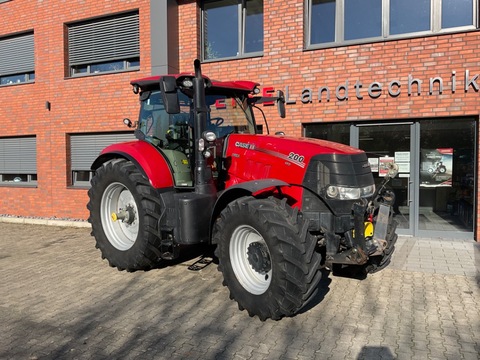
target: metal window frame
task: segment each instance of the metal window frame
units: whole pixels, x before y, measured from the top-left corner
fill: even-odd
[[[29,82],[29,73],[35,73],[35,60],[34,37],[34,30],[17,34],[13,34],[0,37],[0,71],[1,77],[19,76],[24,75],[25,79],[21,83]],[[15,85],[15,84],[4,84],[1,86]]]
[[[74,66],[85,66],[89,69],[91,65],[116,61],[124,61],[124,66],[121,70],[103,71],[97,74],[114,73],[135,70],[140,66],[129,67],[128,64],[133,59],[140,62],[140,39],[139,10],[116,14],[112,14],[103,17],[66,24],[67,29],[68,49],[68,66],[69,72],[68,76],[73,77],[95,75],[89,71],[86,73],[75,73]],[[100,46],[105,42],[110,43],[110,39],[113,45],[105,46]],[[132,25],[136,26],[132,32]]]
[[[86,66],[86,72],[76,72],[76,65],[71,66],[70,69],[71,76],[74,77],[88,76],[95,75],[112,73],[116,73],[126,71],[138,70],[139,66],[129,66],[132,61],[128,61],[131,59],[127,60],[123,60],[123,64],[122,69],[118,70],[100,71],[96,72],[91,70],[92,66],[100,64],[105,64],[109,62],[102,63],[83,65],[77,65],[80,66]]]
[[[442,0],[430,0],[431,4],[430,17],[430,29],[426,31],[405,33],[403,34],[389,35],[390,21],[390,0],[382,0],[382,35],[378,37],[367,38],[344,41],[344,4],[345,0],[335,0],[335,7],[336,11],[335,16],[335,41],[326,43],[312,44],[311,39],[312,9],[312,0],[305,0],[305,4],[306,13],[304,17],[306,25],[304,30],[305,40],[305,50],[311,50],[341,46],[350,45],[389,40],[405,39],[424,36],[475,30],[478,28],[479,16],[477,13],[479,8],[478,1],[472,0],[473,14],[472,25],[467,25],[458,27],[442,29],[441,24],[441,18]]]
[[[79,170],[72,170],[72,186],[75,187],[86,187],[90,186],[90,182],[93,177],[94,172],[93,171]],[[84,171],[89,173],[89,179],[88,181],[78,180],[78,175],[80,171]]]
[[[37,158],[37,147],[36,136],[22,136],[18,137],[6,137],[0,138],[0,186],[14,186],[37,185]],[[8,181],[4,179],[7,175],[8,177],[23,176],[27,176],[27,181],[18,182]]]
[[[237,23],[238,47],[236,56],[222,57],[211,59],[205,59],[205,11],[204,7],[205,3],[205,0],[202,0],[201,5],[201,57],[203,62],[211,62],[242,58],[255,57],[263,55],[263,51],[251,52],[245,52],[245,40],[246,22],[247,0],[237,0],[237,7],[238,19]]]

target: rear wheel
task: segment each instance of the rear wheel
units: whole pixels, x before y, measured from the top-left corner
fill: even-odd
[[[214,241],[217,245],[216,254],[219,260],[219,270],[223,273],[225,286],[229,288],[231,298],[237,301],[241,310],[246,309],[251,317],[256,315],[262,320],[269,318],[277,320],[285,316],[291,316],[297,313],[313,296],[321,277],[320,266],[321,256],[316,250],[316,240],[308,233],[308,224],[297,210],[290,207],[284,202],[274,198],[258,199],[251,197],[243,197],[233,202],[223,210],[214,230]]]
[[[160,258],[158,249],[160,241],[157,235],[157,225],[160,212],[160,203],[155,195],[155,191],[146,178],[141,174],[133,163],[124,159],[116,159],[105,163],[97,170],[88,193],[90,200],[87,206],[90,212],[89,221],[92,226],[92,234],[96,240],[96,247],[102,251],[102,258],[106,258],[111,266],[123,270],[131,271],[152,269],[158,262]]]

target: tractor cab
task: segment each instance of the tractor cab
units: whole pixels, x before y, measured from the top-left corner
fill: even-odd
[[[148,142],[156,147],[166,158],[172,170],[176,187],[190,187],[194,186],[193,171],[195,160],[195,139],[197,135],[200,139],[209,133],[202,154],[212,172],[213,179],[217,180],[222,169],[222,156],[223,146],[228,135],[234,133],[254,134],[256,130],[254,118],[252,113],[249,99],[253,86],[247,91],[243,89],[227,88],[213,84],[207,87],[205,96],[206,120],[199,130],[195,125],[195,109],[192,89],[185,86],[178,86],[176,90],[176,99],[178,99],[178,110],[173,113],[167,112],[168,106],[158,85],[161,79],[157,77],[156,81],[149,79],[132,82],[134,86],[139,86],[140,112],[135,133],[137,138]]]

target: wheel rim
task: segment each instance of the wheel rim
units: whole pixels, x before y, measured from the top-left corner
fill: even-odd
[[[101,201],[101,218],[104,231],[107,238],[111,245],[120,250],[124,251],[130,249],[136,241],[139,229],[138,212],[138,208],[132,193],[123,184],[116,182],[109,185],[103,193]],[[117,220],[112,220],[112,213],[117,213],[123,210],[127,210],[130,215],[129,221]]]
[[[236,228],[232,235],[229,248],[230,259],[233,270],[237,279],[244,289],[253,294],[260,295],[264,293],[268,288],[271,282],[272,274],[272,270],[270,265],[270,253],[267,245],[264,239],[252,226],[243,225]],[[252,256],[259,262],[252,262]]]

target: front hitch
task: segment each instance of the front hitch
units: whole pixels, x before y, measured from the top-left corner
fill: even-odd
[[[365,224],[365,216],[368,204],[366,200],[362,199],[354,204],[352,208],[353,212],[353,220],[354,230],[346,233],[346,238],[350,248],[340,252],[338,252],[340,240],[338,236],[330,232],[326,232],[327,247],[326,266],[331,267],[333,263],[348,265],[364,265],[368,260],[368,255],[366,251]]]

